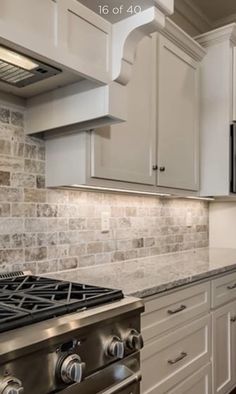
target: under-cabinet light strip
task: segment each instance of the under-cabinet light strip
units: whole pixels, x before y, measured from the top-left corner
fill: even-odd
[[[74,185],[71,185],[72,188],[76,188],[89,190],[106,191],[115,192],[119,192],[128,194],[132,194],[147,195],[160,197],[179,198],[184,198],[197,200],[210,201],[214,201],[214,197],[207,197],[187,196],[180,196],[171,194],[163,193],[148,192],[131,190],[124,189],[120,189],[105,187],[91,186],[72,184]]]
[[[215,201],[215,198],[211,197],[202,197],[188,196],[183,198],[192,199],[198,200],[209,201]]]
[[[93,186],[79,185],[75,184],[70,187],[74,187],[82,189],[106,191],[119,192],[124,193],[128,193],[146,195],[158,196],[167,197],[172,197],[172,195],[171,194],[163,193],[145,192],[141,191],[137,191],[125,189],[120,189],[104,187]]]

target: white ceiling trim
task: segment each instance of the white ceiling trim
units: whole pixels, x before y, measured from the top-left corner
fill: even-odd
[[[168,18],[167,17],[165,27],[162,31],[162,35],[166,36],[167,38],[173,42],[187,53],[197,61],[201,61],[205,55],[206,54],[206,50],[200,45],[183,30],[180,28],[173,22]]]
[[[236,46],[236,23],[231,23],[233,24],[227,25],[205,33],[195,38],[203,47],[208,47],[210,46],[218,43],[227,40],[231,41],[234,46]]]

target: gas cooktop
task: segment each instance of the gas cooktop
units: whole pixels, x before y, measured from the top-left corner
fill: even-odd
[[[102,288],[85,284],[74,283],[52,279],[29,275],[9,275],[9,277],[4,279],[0,279],[0,332],[9,330],[58,316],[93,307],[106,303],[124,298],[121,290],[114,290],[107,288]]]

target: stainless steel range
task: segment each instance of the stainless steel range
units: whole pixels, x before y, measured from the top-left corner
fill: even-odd
[[[52,393],[75,394],[139,394],[141,377],[140,370],[140,357],[139,352],[143,345],[142,337],[140,333],[140,315],[143,310],[143,305],[141,301],[130,297],[124,297],[121,291],[39,277],[20,273],[4,274],[0,276],[0,394],[45,394]]]

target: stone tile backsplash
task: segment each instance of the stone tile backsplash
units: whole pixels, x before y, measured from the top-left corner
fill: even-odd
[[[2,107],[0,111],[0,271],[25,270],[30,270],[38,274],[46,272],[69,269],[78,267],[104,263],[111,263],[123,260],[208,246],[208,203],[203,201],[176,199],[161,199],[155,197],[66,190],[45,189],[45,152],[44,141],[24,135],[23,120],[23,114],[19,111]],[[101,233],[101,212],[108,212],[110,217],[110,233]]]

